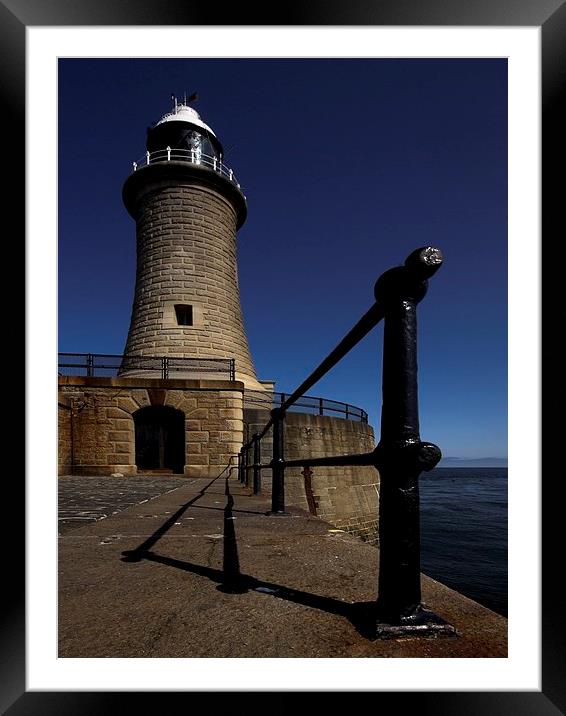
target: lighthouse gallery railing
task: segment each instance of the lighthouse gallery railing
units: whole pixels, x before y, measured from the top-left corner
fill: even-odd
[[[409,633],[454,633],[454,629],[438,616],[425,609],[421,603],[420,571],[419,474],[434,468],[442,456],[437,445],[421,441],[419,433],[417,369],[417,332],[416,307],[426,294],[429,280],[443,264],[440,249],[428,246],[416,250],[410,254],[403,265],[386,271],[376,282],[374,290],[375,302],[333,350],[281,405],[272,409],[267,424],[243,446],[238,457],[239,480],[249,486],[249,474],[253,472],[253,493],[261,490],[261,470],[268,468],[272,471],[271,515],[285,515],[285,471],[287,467],[344,466],[374,466],[380,473],[379,537],[380,541],[377,634],[393,636]],[[285,456],[284,428],[286,412],[377,325],[384,319],[381,437],[376,449],[368,453],[287,460]],[[272,430],[272,460],[264,465],[261,460],[261,440]]]
[[[232,169],[228,167],[217,157],[204,154],[196,150],[180,149],[167,147],[166,149],[150,152],[146,152],[145,156],[141,158],[137,161],[133,162],[133,171],[137,171],[141,167],[156,163],[170,161],[180,161],[187,162],[205,167],[212,170],[228,179],[240,189],[242,189]]]

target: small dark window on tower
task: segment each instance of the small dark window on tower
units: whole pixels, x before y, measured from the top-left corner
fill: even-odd
[[[190,305],[180,305],[175,305],[175,310],[177,322],[178,325],[187,326],[193,326],[193,307]]]

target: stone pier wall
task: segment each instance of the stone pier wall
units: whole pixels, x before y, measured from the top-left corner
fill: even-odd
[[[133,414],[142,407],[153,405],[168,406],[184,412],[185,421],[185,459],[184,474],[188,477],[216,477],[241,447],[243,436],[243,383],[235,381],[75,377],[59,377],[59,474],[109,475],[115,473],[126,475],[138,474],[135,458],[135,434]]]
[[[68,397],[60,393],[58,404],[58,470],[60,475],[72,474],[73,448],[73,435],[71,418],[72,406],[72,400]]]
[[[379,473],[374,467],[313,467],[311,477],[304,477],[302,468],[292,468],[286,471],[286,482],[289,504],[297,504],[344,530],[375,544],[378,540]],[[337,418],[296,413],[288,413],[286,420],[285,445],[286,457],[290,459],[370,452],[375,446],[373,428],[365,423]]]
[[[299,506],[328,521],[337,527],[375,544],[378,540],[379,474],[374,467],[313,467],[311,476],[303,476],[303,468],[288,468],[285,473],[286,504]],[[332,417],[288,412],[285,421],[285,458],[293,459],[368,452],[374,449],[375,443],[373,428],[365,423]],[[245,410],[245,431],[250,436],[261,428],[269,418],[268,411],[253,411]],[[262,464],[271,461],[271,431],[262,442]],[[271,491],[271,472],[267,469],[262,471],[262,491]]]

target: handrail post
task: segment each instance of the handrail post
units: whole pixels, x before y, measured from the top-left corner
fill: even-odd
[[[319,415],[322,416],[324,415],[324,410],[323,401],[323,397],[319,398]]]
[[[244,474],[244,481],[245,487],[249,487],[250,482],[249,467],[249,443],[246,443],[243,449],[243,458],[244,466],[243,470]]]
[[[170,161],[171,159],[171,147],[169,146],[167,146],[167,160]]]
[[[242,448],[242,484],[245,485],[247,480],[247,452],[245,444]]]
[[[244,481],[243,473],[244,467],[243,451],[243,447],[242,446],[238,455],[238,478],[240,483],[243,483]]]
[[[271,413],[274,420],[273,425],[273,458],[271,463],[272,469],[272,503],[271,514],[285,514],[284,465],[284,422],[285,414],[280,409],[276,408]]]
[[[259,466],[261,463],[261,446],[259,437],[256,432],[253,436],[253,445],[254,449],[253,456],[253,494],[256,495],[261,492],[261,470]]]
[[[90,376],[89,377],[94,375],[94,359],[93,354],[88,353],[90,354],[87,354],[87,376]]]
[[[427,247],[411,254],[404,266],[392,269],[381,276],[375,285],[375,298],[384,308],[384,329],[382,386],[383,400],[380,441],[375,451],[376,465],[380,472],[380,497],[379,520],[380,554],[377,612],[377,636],[403,635],[409,633],[454,632],[453,628],[438,616],[424,609],[421,602],[420,567],[419,476],[422,470],[432,470],[442,455],[436,446],[421,442],[419,432],[417,368],[417,325],[416,306],[426,293],[428,280],[442,264],[442,256],[438,250]]]

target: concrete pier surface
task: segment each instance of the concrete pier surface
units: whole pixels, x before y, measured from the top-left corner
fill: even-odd
[[[269,496],[254,496],[234,478],[194,479],[155,476],[132,478],[60,477],[59,598],[59,657],[229,657],[389,657],[507,657],[507,619],[423,575],[423,603],[455,627],[458,635],[380,640],[371,639],[371,604],[377,595],[378,549],[297,508],[290,508],[288,516],[268,516]]]

